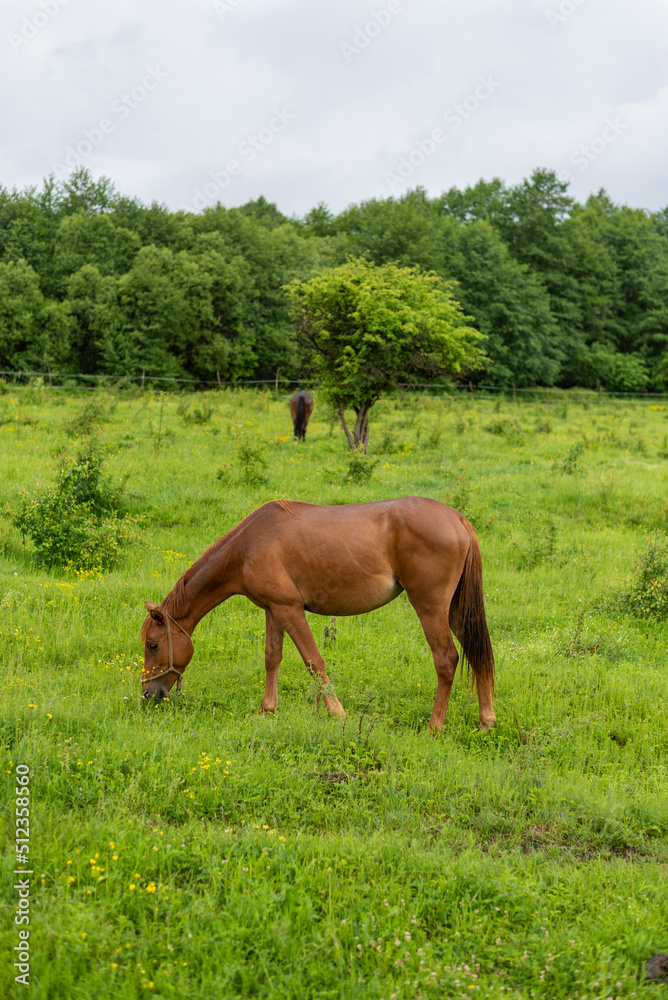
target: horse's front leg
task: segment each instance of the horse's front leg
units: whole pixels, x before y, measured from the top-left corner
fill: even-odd
[[[277,692],[278,673],[283,653],[284,629],[267,608],[265,612],[266,621],[265,662],[266,676],[264,696],[258,714],[275,711],[278,703]]]
[[[333,691],[327,675],[324,661],[319,651],[303,611],[301,608],[282,607],[274,609],[274,617],[279,619],[281,625],[293,641],[310,673],[318,680],[322,697],[328,712],[332,716],[345,717],[345,711]]]

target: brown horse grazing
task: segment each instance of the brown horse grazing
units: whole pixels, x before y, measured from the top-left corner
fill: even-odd
[[[346,714],[330,686],[324,663],[306,619],[305,610],[328,616],[357,615],[383,606],[405,591],[420,620],[436,666],[437,689],[429,726],[436,732],[443,726],[458,659],[451,632],[458,638],[476,680],[481,728],[488,729],[496,722],[493,706],[494,659],[484,611],[481,554],[473,526],[457,510],[432,499],[410,497],[364,504],[327,506],[278,499],[261,506],[216,542],[188,569],[159,606],[146,602],[148,614],[143,626],[144,656],[143,697],[162,700],[180,677],[193,655],[191,636],[200,619],[230,596],[241,594],[266,611],[266,686],[259,713],[272,712],[277,708],[277,682],[285,631],[291,637],[310,672],[319,679],[326,707],[331,715]]]
[[[290,410],[293,421],[294,433],[295,440],[305,440],[306,429],[314,406],[312,396],[307,392],[302,390],[293,394],[290,401]]]

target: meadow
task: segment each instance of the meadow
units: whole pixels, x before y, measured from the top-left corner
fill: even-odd
[[[30,997],[42,1000],[137,997],[406,1000],[410,998],[620,998],[662,996],[665,986],[644,981],[644,962],[668,946],[668,638],[666,621],[630,615],[626,595],[650,535],[668,528],[668,400],[619,401],[588,393],[554,393],[542,399],[414,394],[383,400],[372,411],[369,461],[353,461],[335,418],[318,396],[305,443],[295,445],[285,395],[240,389],[189,395],[118,387],[89,392],[3,386],[0,396],[0,509],[0,714],[5,841],[13,846],[16,768],[30,768]],[[201,621],[182,696],[155,707],[139,701],[144,600],[159,602],[201,551],[259,505],[277,496],[339,504],[418,494],[449,502],[476,524],[483,556],[487,615],[497,663],[494,731],[478,732],[477,698],[459,670],[443,731],[436,738],[426,730],[436,685],[431,655],[405,594],[376,613],[335,622],[308,616],[337,694],[348,712],[345,724],[326,717],[309,676],[289,639],[279,677],[279,708],[274,716],[257,716],[264,685],[264,614],[242,598],[233,598]],[[138,534],[110,572],[41,570],[9,516],[21,487],[33,491],[53,481],[59,463],[92,435],[100,442],[107,474],[122,488]],[[14,849],[3,857],[1,994],[24,996],[10,957],[18,943]]]

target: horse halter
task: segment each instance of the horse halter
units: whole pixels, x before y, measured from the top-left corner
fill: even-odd
[[[180,624],[174,619],[163,609],[161,613],[164,615],[168,641],[169,667],[160,673],[152,676],[146,680],[154,680],[173,672],[177,675],[176,692],[179,693],[182,691],[182,678],[185,667],[180,671],[174,666],[173,659],[172,633],[171,632],[170,621],[175,625],[188,637],[192,645],[192,638]]]

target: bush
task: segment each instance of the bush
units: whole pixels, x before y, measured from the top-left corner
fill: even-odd
[[[105,404],[105,394],[99,390],[92,394],[72,419],[65,424],[64,429],[69,434],[79,434],[88,435],[105,421],[107,417],[107,408]]]
[[[239,482],[244,485],[259,487],[269,485],[269,480],[265,473],[267,462],[263,453],[263,447],[254,445],[247,441],[242,441],[237,448],[237,458],[240,468]]]
[[[649,380],[649,375],[646,363],[636,355],[619,353],[608,349],[603,348],[594,350],[589,353],[589,369],[587,382],[591,385],[599,384],[607,390],[615,392],[646,392]]]
[[[124,546],[136,537],[136,519],[122,512],[122,486],[116,488],[102,474],[102,460],[97,442],[89,442],[73,460],[62,462],[56,483],[32,496],[26,491],[20,491],[18,508],[12,516],[12,523],[35,545],[35,561],[48,568],[58,567],[78,569],[110,568],[117,560]]]
[[[261,443],[252,443],[247,437],[242,437],[235,447],[238,475],[226,464],[222,465],[216,472],[216,477],[221,484],[226,487],[244,486],[257,488],[270,486],[270,480],[266,474],[267,462],[265,455],[265,446]]]
[[[361,448],[352,453],[343,477],[344,483],[364,483],[369,480],[378,461],[369,459],[368,455],[365,455]]]
[[[630,589],[627,595],[628,607],[632,614],[642,618],[663,619],[668,618],[668,535],[660,530],[649,534],[645,550],[637,561]]]
[[[204,404],[200,407],[196,405],[191,413],[189,404],[186,400],[182,400],[177,408],[177,413],[182,417],[183,421],[186,426],[195,425],[203,425],[208,423],[213,413],[213,407],[209,405]]]
[[[489,528],[496,516],[489,517],[488,504],[479,501],[477,488],[466,472],[460,470],[454,483],[444,491],[443,501],[455,509],[471,522],[477,532]]]
[[[494,419],[484,427],[484,430],[492,434],[499,436],[510,436],[515,428],[515,425],[513,421],[504,417],[499,417]]]
[[[584,451],[584,444],[581,442],[577,442],[571,446],[571,448],[561,464],[561,471],[568,475],[575,475],[579,470],[579,461],[580,457]]]

